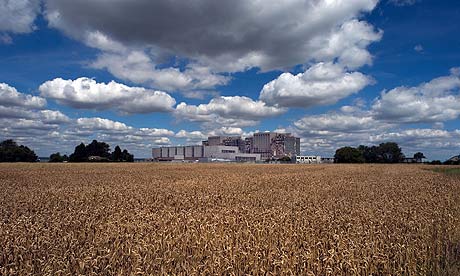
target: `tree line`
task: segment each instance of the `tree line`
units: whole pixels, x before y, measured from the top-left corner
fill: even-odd
[[[35,162],[39,159],[35,152],[26,146],[22,145],[18,145],[14,140],[8,139],[0,143],[0,162]]]
[[[107,143],[103,142],[98,142],[97,140],[93,140],[90,144],[86,145],[83,143],[75,147],[74,153],[73,153],[67,158],[71,162],[86,162],[90,161],[103,162],[134,162],[134,155],[129,153],[125,148],[122,152],[120,147],[117,145],[112,153],[110,151],[110,147]]]
[[[405,156],[402,152],[402,150],[397,143],[391,142],[383,143],[377,146],[367,146],[361,145],[356,148],[352,147],[344,147],[337,149],[334,157],[337,163],[398,163],[404,160]]]
[[[361,145],[356,148],[354,147],[344,147],[337,149],[334,157],[336,163],[400,163],[404,161],[406,157],[397,143],[391,142],[383,143],[376,146],[369,146]],[[415,162],[420,163],[426,158],[422,152],[418,152],[414,154],[413,159]],[[442,163],[439,161],[435,161],[436,165],[439,162],[440,165]]]
[[[90,144],[86,145],[83,143],[75,147],[74,151],[70,156],[62,155],[58,152],[51,154],[49,158],[49,162],[134,162],[134,154],[129,153],[127,149],[122,150],[117,144],[113,152],[110,152],[110,148],[109,144],[95,140],[93,140]],[[33,150],[23,145],[18,145],[14,140],[9,139],[0,143],[0,162],[36,162],[40,160]]]

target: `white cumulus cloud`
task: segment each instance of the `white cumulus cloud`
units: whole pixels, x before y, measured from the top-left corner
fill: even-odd
[[[16,88],[12,87],[5,83],[0,83],[0,105],[8,107],[14,106],[18,107],[33,108],[38,109],[43,108],[46,104],[46,100],[43,98],[22,93],[17,91]]]
[[[175,99],[165,92],[149,90],[141,87],[131,87],[112,81],[108,83],[97,83],[95,80],[87,78],[79,78],[75,80],[66,80],[59,78],[43,83],[39,88],[42,96],[56,100],[58,103],[76,108],[85,109],[94,109],[98,110],[113,109],[123,113],[139,113],[168,112],[172,111],[175,104]]]
[[[101,130],[108,131],[121,132],[125,132],[131,130],[132,128],[123,123],[102,118],[96,117],[92,118],[78,118],[76,121],[76,125],[78,128],[90,130]]]
[[[372,109],[377,119],[395,122],[408,123],[433,123],[446,121],[455,119],[460,116],[460,78],[458,74],[455,74],[456,68],[450,70],[452,75],[436,78],[427,83],[423,83],[415,87],[398,87],[388,91],[383,91],[373,104]]]
[[[208,136],[221,136],[219,135],[228,136],[240,136],[244,134],[243,130],[241,128],[235,127],[221,127],[208,133]]]
[[[259,101],[255,101],[247,97],[241,96],[223,96],[212,99],[208,104],[193,105],[189,105],[183,102],[177,105],[175,115],[179,120],[185,120],[197,122],[204,122],[209,123],[215,126],[236,127],[243,127],[257,124],[261,120],[265,118],[274,117],[283,114],[287,110],[284,108],[280,108],[271,106],[267,106],[264,102]]]
[[[358,72],[347,72],[341,65],[330,63],[318,63],[309,68],[306,72],[293,75],[290,73],[284,73],[276,79],[270,82],[264,86],[260,94],[260,100],[272,105],[288,107],[305,107],[305,108],[322,105],[328,105],[333,104],[342,99],[358,92],[366,86],[372,83],[372,79]]]
[[[374,129],[378,126],[381,126],[368,114],[363,114],[359,115],[353,114],[347,114],[334,113],[330,114],[325,114],[310,116],[306,116],[299,120],[294,122],[294,126],[301,130],[305,132],[313,131],[313,133],[318,133],[322,132],[326,133],[339,132],[367,132]]]

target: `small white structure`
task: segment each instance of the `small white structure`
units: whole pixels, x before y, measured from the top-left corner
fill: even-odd
[[[295,156],[295,160],[297,164],[320,164],[322,159],[321,160],[321,156]]]

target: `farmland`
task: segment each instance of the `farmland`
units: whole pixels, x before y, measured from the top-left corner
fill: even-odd
[[[460,275],[460,178],[411,165],[314,165],[158,164],[0,164],[0,275],[159,275],[163,274],[186,275],[218,274],[237,275],[251,274],[326,275]]]

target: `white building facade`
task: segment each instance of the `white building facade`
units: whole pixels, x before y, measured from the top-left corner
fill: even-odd
[[[322,160],[321,156],[295,156],[295,160],[297,164],[321,164],[322,162]]]

